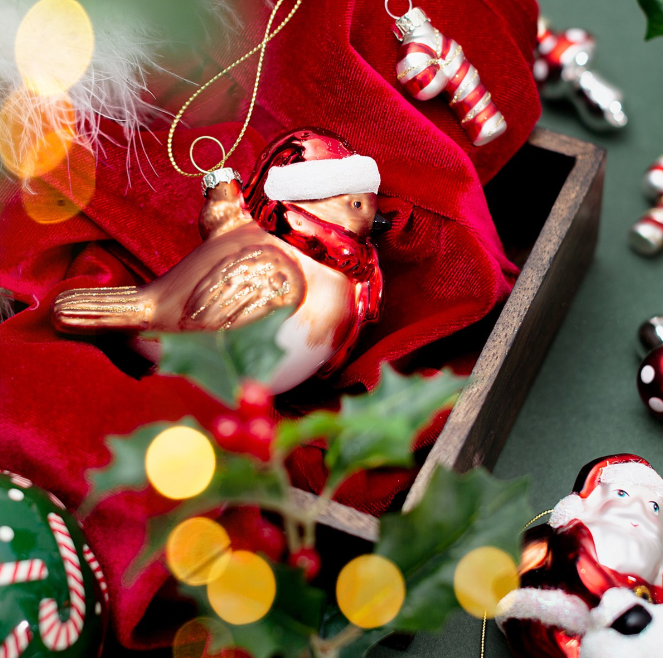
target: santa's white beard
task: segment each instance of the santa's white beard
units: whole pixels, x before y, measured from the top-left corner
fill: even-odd
[[[658,536],[649,532],[646,528],[620,527],[612,520],[606,518],[602,521],[594,522],[584,522],[591,532],[595,546],[599,563],[620,573],[639,576],[651,584],[662,585],[659,581],[663,557],[663,547]]]

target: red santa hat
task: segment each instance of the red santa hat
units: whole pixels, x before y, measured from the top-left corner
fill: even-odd
[[[596,488],[600,484],[618,484],[624,486],[631,484],[648,487],[663,496],[663,480],[648,462],[642,458],[631,454],[617,454],[595,460],[584,466],[578,475],[572,493],[561,500],[555,507],[548,523],[554,528],[563,526],[578,518],[584,508],[584,501]]]

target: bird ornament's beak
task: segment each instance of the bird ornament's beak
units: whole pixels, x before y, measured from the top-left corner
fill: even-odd
[[[392,221],[376,213],[375,217],[373,221],[371,232],[371,237],[378,237],[386,232],[390,229],[392,225]]]

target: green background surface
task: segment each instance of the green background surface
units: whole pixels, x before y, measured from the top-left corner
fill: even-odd
[[[599,144],[609,150],[599,240],[595,258],[534,383],[494,471],[502,479],[530,474],[532,483],[532,506],[536,510],[548,509],[569,492],[582,465],[596,457],[619,452],[633,452],[646,458],[663,474],[663,424],[650,416],[638,397],[636,386],[638,359],[635,352],[637,327],[651,315],[663,314],[663,256],[646,260],[628,249],[627,234],[630,227],[650,206],[641,190],[644,170],[663,153],[663,37],[644,43],[646,21],[635,0],[541,0],[541,11],[556,29],[582,27],[595,34],[598,44],[593,68],[624,91],[629,124],[621,134],[594,134],[580,124],[572,109],[544,106],[541,126]],[[380,648],[371,653],[371,658],[406,656],[446,658],[480,658],[481,622],[462,613],[455,616],[440,636],[417,636],[406,653]],[[510,658],[510,652],[493,622],[488,627],[485,658]]]

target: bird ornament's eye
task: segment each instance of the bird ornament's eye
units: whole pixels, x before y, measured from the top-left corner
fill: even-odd
[[[359,201],[354,201],[353,204],[354,208],[357,209],[361,209],[362,205],[363,204]]]

